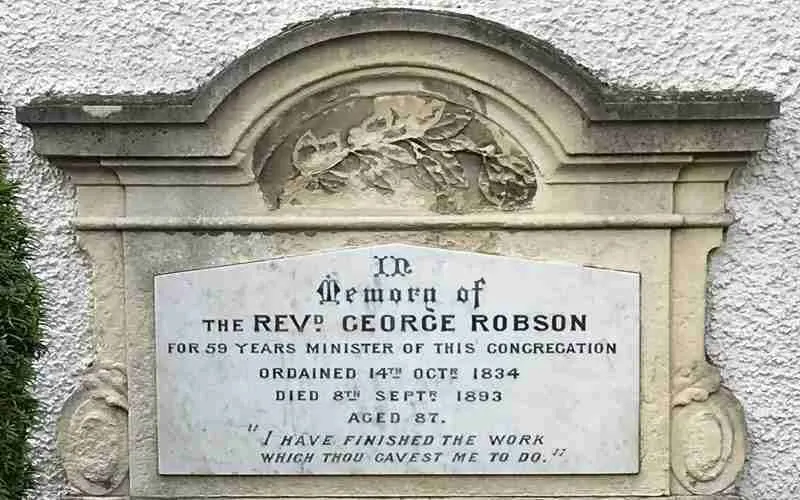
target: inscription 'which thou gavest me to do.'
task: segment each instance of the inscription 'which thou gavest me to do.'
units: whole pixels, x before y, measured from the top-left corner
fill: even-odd
[[[170,474],[612,474],[638,472],[639,360],[639,276],[635,273],[401,245],[388,245],[337,251],[160,275],[155,278],[159,473]]]

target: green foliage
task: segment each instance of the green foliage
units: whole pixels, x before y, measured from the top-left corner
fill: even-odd
[[[15,205],[17,186],[5,179],[4,172],[5,168],[4,151],[0,149],[0,235],[0,500],[22,499],[32,486],[33,478],[28,438],[37,413],[37,403],[31,392],[35,373],[32,361],[44,351],[41,334],[40,323],[42,308],[42,296],[39,284],[26,265],[33,243],[31,232],[23,222]]]

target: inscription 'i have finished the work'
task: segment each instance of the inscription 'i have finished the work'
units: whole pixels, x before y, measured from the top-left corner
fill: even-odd
[[[161,338],[159,350],[177,371],[200,365],[226,373],[224,379],[249,388],[248,394],[230,395],[225,389],[214,394],[229,408],[253,405],[227,432],[249,450],[231,470],[256,472],[305,471],[392,473],[403,471],[479,471],[542,473],[580,466],[574,436],[552,421],[555,409],[577,420],[575,411],[588,394],[605,393],[595,382],[628,361],[633,337],[614,326],[631,317],[635,300],[605,293],[611,285],[635,291],[636,275],[563,264],[542,263],[406,246],[394,251],[354,250],[243,265],[235,268],[174,278],[174,286],[187,291],[192,281],[207,284],[195,292],[195,317],[180,316],[180,333]],[[511,416],[523,407],[532,417],[523,422]],[[557,390],[569,381],[578,392]],[[490,431],[481,425],[486,420],[498,423]],[[219,306],[222,295],[232,297],[224,308]],[[218,279],[223,272],[232,273],[227,281]]]

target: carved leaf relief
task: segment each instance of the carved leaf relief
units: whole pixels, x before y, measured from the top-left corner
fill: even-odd
[[[338,192],[357,178],[367,186],[388,194],[395,192],[399,176],[409,179],[415,186],[433,192],[437,201],[435,210],[452,212],[458,192],[469,189],[471,184],[464,167],[462,156],[469,155],[479,159],[480,169],[475,183],[485,202],[503,210],[514,210],[529,204],[536,193],[537,184],[534,166],[517,148],[510,147],[508,138],[498,138],[492,128],[483,126],[473,111],[434,98],[411,95],[376,96],[372,102],[372,112],[355,126],[320,137],[308,129],[295,142],[292,152],[293,175],[283,187],[280,203],[290,203],[301,191],[321,189],[328,192]],[[467,134],[471,124],[483,131],[483,144],[479,143]]]

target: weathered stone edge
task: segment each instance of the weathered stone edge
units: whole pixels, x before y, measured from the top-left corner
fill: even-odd
[[[589,70],[547,42],[487,20],[453,12],[390,8],[357,10],[329,15],[321,18],[295,24],[247,52],[198,89],[173,94],[45,96],[17,109],[17,120],[25,124],[48,123],[203,123],[231,92],[254,74],[271,64],[308,46],[343,37],[380,32],[420,32],[454,37],[489,47],[513,57],[543,73],[574,98],[591,121],[736,120],[765,120],[778,116],[779,104],[770,93],[758,91],[686,92],[606,85]]]
[[[594,496],[588,497],[584,496],[556,497],[470,497],[471,500],[595,500],[741,500],[740,496],[722,495],[702,495],[694,496],[680,495],[678,496]],[[325,497],[267,497],[263,496],[257,497],[225,496],[227,497],[214,497],[220,500],[351,500],[385,500],[389,499],[398,500],[444,500],[450,499],[454,497]],[[63,500],[168,500],[208,500],[208,497],[182,496],[130,496],[99,497],[93,496],[66,496]]]

